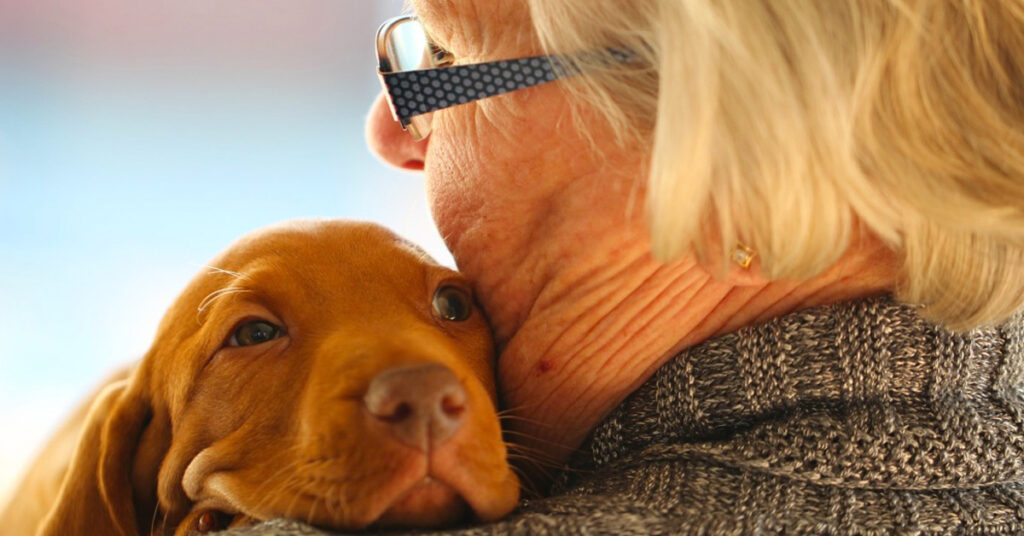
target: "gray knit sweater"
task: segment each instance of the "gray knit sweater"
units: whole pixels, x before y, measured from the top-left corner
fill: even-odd
[[[702,343],[678,355],[608,416],[561,474],[550,498],[525,502],[515,513],[499,523],[444,532],[453,534],[1024,534],[1024,319],[1019,315],[998,328],[977,330],[963,337],[943,330],[917,317],[914,309],[883,297],[800,311]],[[276,521],[230,532],[233,536],[326,534],[295,522]]]

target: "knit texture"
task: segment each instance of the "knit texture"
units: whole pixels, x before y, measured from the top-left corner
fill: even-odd
[[[561,473],[549,498],[524,502],[517,511],[499,523],[435,533],[439,534],[1024,534],[1024,319],[1019,314],[1003,325],[959,336],[922,320],[912,307],[881,297],[802,310],[700,344],[677,355],[608,416]],[[235,536],[304,535],[328,534],[292,521],[279,520],[227,532]]]

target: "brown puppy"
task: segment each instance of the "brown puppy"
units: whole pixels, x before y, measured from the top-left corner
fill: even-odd
[[[473,305],[466,281],[457,273],[435,264],[421,251],[376,225],[341,221],[300,221],[269,228],[242,238],[194,279],[164,317],[151,350],[126,378],[116,379],[94,397],[67,471],[38,470],[62,460],[38,460],[21,490],[45,489],[55,473],[65,475],[44,519],[23,508],[20,519],[14,514],[20,494],[0,519],[18,519],[6,528],[44,535],[127,535],[201,532],[240,520],[292,517],[335,529],[360,529],[371,525],[434,526],[456,522],[468,511],[486,522],[511,512],[518,499],[518,480],[509,468],[496,412],[492,341],[483,315]]]

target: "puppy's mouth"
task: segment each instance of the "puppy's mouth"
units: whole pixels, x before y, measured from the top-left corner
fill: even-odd
[[[186,493],[205,509],[244,514],[254,519],[264,520],[284,516],[332,530],[362,530],[368,528],[435,528],[454,525],[471,518],[485,522],[501,518],[513,509],[518,499],[518,482],[501,458],[489,459],[495,467],[482,467],[473,450],[456,442],[428,453],[405,447],[384,449],[374,459],[389,459],[387,467],[362,468],[348,464],[323,463],[319,461],[283,464],[291,476],[277,486],[267,487],[265,474],[255,469],[231,470],[212,470],[208,464],[219,457],[209,452],[202,453],[192,461],[184,479]],[[363,478],[352,480],[353,471],[363,470]]]
[[[373,526],[384,528],[419,527],[430,528],[454,525],[466,518],[469,507],[465,500],[449,485],[430,476],[427,476],[400,494],[373,524]]]

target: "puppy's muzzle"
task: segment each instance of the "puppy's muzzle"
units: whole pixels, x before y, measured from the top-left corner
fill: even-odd
[[[465,421],[467,395],[460,381],[447,367],[435,364],[427,364],[388,369],[373,378],[364,397],[364,404],[371,416],[384,424],[393,437],[404,444],[427,453],[435,450],[452,437]]]

